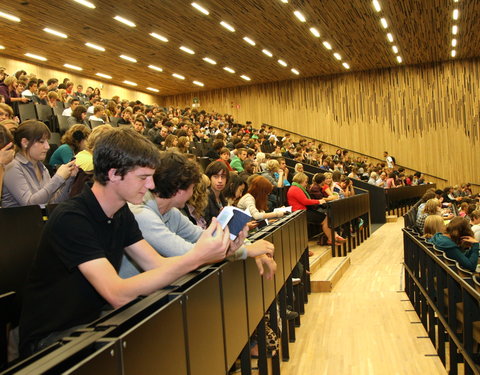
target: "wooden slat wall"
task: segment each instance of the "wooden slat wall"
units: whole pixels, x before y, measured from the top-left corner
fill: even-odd
[[[250,119],[256,126],[266,123],[381,158],[384,150],[389,151],[400,164],[447,179],[449,184],[467,182],[480,183],[476,169],[479,160],[476,149],[479,143],[480,59],[474,59],[419,66],[402,67],[324,77],[318,77],[181,95],[164,98],[164,104],[182,106],[191,105],[193,97],[198,96],[202,108],[232,114],[242,123]]]

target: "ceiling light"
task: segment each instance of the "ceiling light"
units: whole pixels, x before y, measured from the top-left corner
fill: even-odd
[[[44,28],[43,30],[48,33],[62,38],[67,38],[69,37],[65,34],[49,28]]]
[[[281,0],[282,3],[287,4],[288,2],[288,0]]]
[[[229,24],[223,21],[221,21],[220,24],[225,28],[232,32],[235,32],[235,29]]]
[[[209,15],[209,11],[204,8],[198,4],[194,2],[192,2],[191,5],[202,13],[206,15]]]
[[[228,67],[224,67],[223,69],[228,72],[231,73],[235,73],[235,70],[231,69],[233,68]]]
[[[401,56],[397,56],[396,58],[398,63],[402,63],[402,61],[403,61]]]
[[[94,9],[97,7],[92,3],[90,1],[84,0],[73,0],[76,2],[89,8]]]
[[[456,39],[452,39],[451,43],[452,47],[456,47],[457,43],[457,40]]]
[[[185,78],[185,77],[179,74],[175,73],[173,73],[172,76],[176,78],[184,80]]]
[[[159,67],[152,65],[150,65],[147,67],[153,70],[155,70],[161,72],[163,71],[163,69]]]
[[[25,53],[25,56],[35,59],[42,61],[46,61],[48,60],[44,57],[34,54],[29,53]]]
[[[451,56],[454,57],[456,56],[456,50],[452,50],[451,52]]]
[[[294,68],[293,69],[292,67],[291,72],[297,75],[299,75],[300,74],[298,70]]]
[[[345,62],[341,64],[343,65],[345,69],[350,69],[350,67],[348,63]]]
[[[458,27],[459,26],[455,25],[453,26],[452,27],[452,34],[455,35],[458,33]]]
[[[210,58],[206,57],[204,58],[203,59],[203,60],[213,65],[216,65],[217,63],[216,61]]]
[[[376,12],[380,12],[381,11],[381,7],[379,2],[377,1],[379,0],[373,0],[372,2],[374,7],[376,11]]]
[[[160,90],[155,88],[149,87],[147,87],[147,90],[158,93]]]
[[[301,12],[297,10],[298,11],[294,11],[294,15],[302,22],[306,22],[306,18],[304,16]]]
[[[392,45],[392,49],[395,54],[399,53],[398,52],[398,47],[394,45],[393,47]]]
[[[6,48],[2,45],[0,45],[0,50],[2,50]]]
[[[94,44],[92,43],[87,43],[89,42],[85,43],[85,45],[89,47],[100,51],[105,52],[105,48],[102,47]]]
[[[253,40],[248,37],[244,37],[243,40],[253,46],[257,45],[256,44]]]
[[[123,55],[118,56],[123,59],[131,62],[136,63],[137,61],[136,59],[129,56]]]
[[[388,38],[389,42],[393,42],[394,39],[392,34],[390,33],[387,34],[387,40]]]
[[[80,67],[74,65],[68,64],[64,64],[64,67],[75,70],[80,71],[84,70]]]
[[[179,47],[179,49],[187,53],[191,54],[195,54],[195,52],[191,49],[184,46],[180,46],[182,47]]]
[[[326,49],[331,50],[332,48],[331,44],[329,42],[325,41],[324,40],[323,44]]]
[[[388,24],[385,18],[381,18],[380,20],[383,28],[386,28],[384,29],[388,28]]]
[[[150,33],[149,35],[164,42],[168,42],[168,39],[161,35],[154,32]]]
[[[262,52],[266,55],[270,57],[274,56],[273,55],[271,52],[265,49],[263,49]]]
[[[115,16],[114,19],[130,27],[136,27],[135,23],[120,16]]]
[[[10,20],[10,21],[19,22],[21,21],[21,19],[17,17],[10,14],[4,12],[0,12],[0,17]]]
[[[342,58],[340,54],[339,53],[335,53],[333,54],[334,56],[337,60],[341,60]]]
[[[458,20],[459,16],[459,11],[458,9],[454,9],[453,14],[453,18],[454,20]]]
[[[245,75],[241,75],[241,78],[247,81],[250,81],[251,80],[250,77],[249,77]]]
[[[197,81],[193,81],[193,82],[195,85],[203,87],[205,85],[201,82]]]
[[[125,80],[124,79],[123,83],[126,84],[133,86],[137,86],[137,83],[131,81]]]
[[[280,59],[278,61],[279,64],[285,67],[287,67],[288,64],[284,61]]]
[[[112,79],[112,76],[106,74],[100,73],[96,73],[97,76],[107,79]]]
[[[314,36],[318,38],[319,36],[320,38],[320,34],[319,32],[316,28],[312,27],[311,26],[310,31]]]

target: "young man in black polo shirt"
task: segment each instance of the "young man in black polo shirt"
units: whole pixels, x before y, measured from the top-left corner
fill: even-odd
[[[20,351],[22,355],[28,355],[47,346],[70,333],[75,329],[98,318],[103,310],[111,306],[117,308],[142,295],[146,295],[167,285],[179,277],[203,264],[223,259],[230,244],[228,229],[224,231],[215,219],[190,252],[182,256],[164,259],[144,240],[136,222],[126,203],[140,204],[148,189],[154,188],[153,177],[158,161],[158,150],[150,141],[130,129],[112,129],[97,141],[94,153],[95,181],[91,187],[86,186],[82,194],[59,205],[52,214],[45,227],[36,259],[27,284],[20,322]],[[118,274],[124,249],[146,272],[127,279],[121,279]]]

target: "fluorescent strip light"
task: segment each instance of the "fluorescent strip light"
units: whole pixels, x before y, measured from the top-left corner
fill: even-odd
[[[198,4],[194,2],[192,2],[191,5],[195,8],[202,13],[206,15],[209,15],[209,11],[204,8]]]
[[[381,18],[380,20],[383,28],[387,29],[388,28],[388,24],[385,18]]]
[[[454,20],[458,20],[459,16],[459,11],[458,9],[454,9],[453,14],[453,18]]]
[[[288,2],[288,0],[281,0],[282,3],[287,4]]]
[[[388,38],[389,42],[393,42],[394,39],[392,34],[390,33],[387,34],[387,40]]]
[[[216,61],[208,57],[204,57],[206,58],[203,58],[203,60],[213,65],[216,65],[217,63]]]
[[[257,45],[256,44],[253,40],[248,37],[244,37],[243,40],[249,44],[253,46]]]
[[[287,67],[288,64],[284,61],[280,59],[278,61],[279,64],[285,67]]]
[[[301,12],[297,10],[298,11],[294,11],[294,15],[302,22],[306,22],[306,18],[304,16]]]
[[[342,58],[340,54],[335,52],[333,55],[334,55],[334,56],[337,60],[341,60]]]
[[[154,32],[150,33],[149,35],[164,42],[168,42],[168,39],[161,35]]]
[[[271,52],[265,49],[263,49],[262,52],[266,55],[270,57],[274,56],[273,55]]]
[[[457,43],[457,39],[452,39],[451,43],[452,47],[456,47]]]
[[[455,35],[458,33],[458,27],[459,26],[455,25],[453,26],[452,27],[452,34]]]
[[[158,93],[160,90],[155,88],[149,87],[147,87],[147,90]]]
[[[394,45],[393,47],[392,45],[392,49],[395,54],[397,54],[399,50],[398,51],[398,47]]]
[[[318,38],[319,36],[320,38],[320,34],[319,32],[316,28],[312,27],[311,26],[310,31],[314,36]]]
[[[0,45],[0,50],[4,50],[6,48],[2,45]]]
[[[376,11],[376,12],[380,12],[381,11],[381,7],[379,2],[377,1],[379,0],[373,0],[372,2],[374,7]]]
[[[324,40],[323,44],[326,49],[331,50],[332,48],[331,44],[329,42],[325,41]]]
[[[74,65],[68,64],[64,64],[64,67],[75,70],[80,71],[84,70],[80,67]]]
[[[124,79],[123,83],[126,84],[133,86],[137,86],[137,83],[131,81],[125,80]]]
[[[184,80],[185,78],[185,77],[179,74],[175,73],[173,73],[172,76],[179,79]]]
[[[21,22],[21,19],[17,17],[7,13],[3,12],[0,11],[0,17],[7,19],[11,21],[17,22]]]
[[[402,61],[403,61],[401,56],[396,56],[396,57],[398,63],[402,63]]]
[[[105,48],[94,44],[92,43],[87,43],[89,42],[85,43],[85,45],[89,47],[100,51],[105,52]]]
[[[452,50],[451,52],[451,56],[454,57],[456,56],[456,50]]]
[[[220,24],[222,26],[228,30],[232,32],[235,32],[235,29],[229,24],[223,21],[221,21]]]
[[[112,79],[112,76],[106,74],[100,73],[96,73],[97,76],[107,79]]]
[[[250,81],[251,80],[250,77],[249,77],[245,75],[241,75],[241,78],[247,81]]]
[[[203,87],[205,85],[201,82],[197,81],[193,81],[193,82],[195,85]]]
[[[153,70],[160,71],[158,72],[163,72],[163,69],[159,67],[152,65],[150,65],[147,67]]]
[[[341,64],[343,65],[345,69],[350,69],[350,67],[348,63],[345,62]]]
[[[49,28],[45,28],[42,30],[50,34],[63,38],[67,38],[69,37],[65,34]]]
[[[123,59],[131,62],[136,63],[137,61],[136,59],[126,55],[120,55],[119,57]]]
[[[42,61],[46,61],[48,60],[44,57],[34,54],[29,53],[25,53],[25,56],[35,59]]]
[[[235,70],[231,69],[233,68],[228,67],[224,67],[223,69],[228,72],[233,74],[234,72],[235,74]]]
[[[76,2],[89,8],[94,9],[97,7],[92,3],[90,1],[84,0],[73,0]]]
[[[136,27],[135,23],[120,16],[115,16],[114,19],[130,27]]]
[[[196,53],[191,49],[184,46],[180,46],[182,47],[179,47],[179,49],[185,52],[193,55],[194,54]]]
[[[291,72],[297,75],[301,74],[300,73],[297,69],[293,68],[292,67]]]

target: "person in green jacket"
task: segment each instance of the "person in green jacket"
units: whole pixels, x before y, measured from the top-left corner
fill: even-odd
[[[247,149],[243,148],[239,148],[238,150],[237,148],[237,154],[232,159],[230,163],[230,166],[239,173],[244,171],[243,162],[247,157]]]

